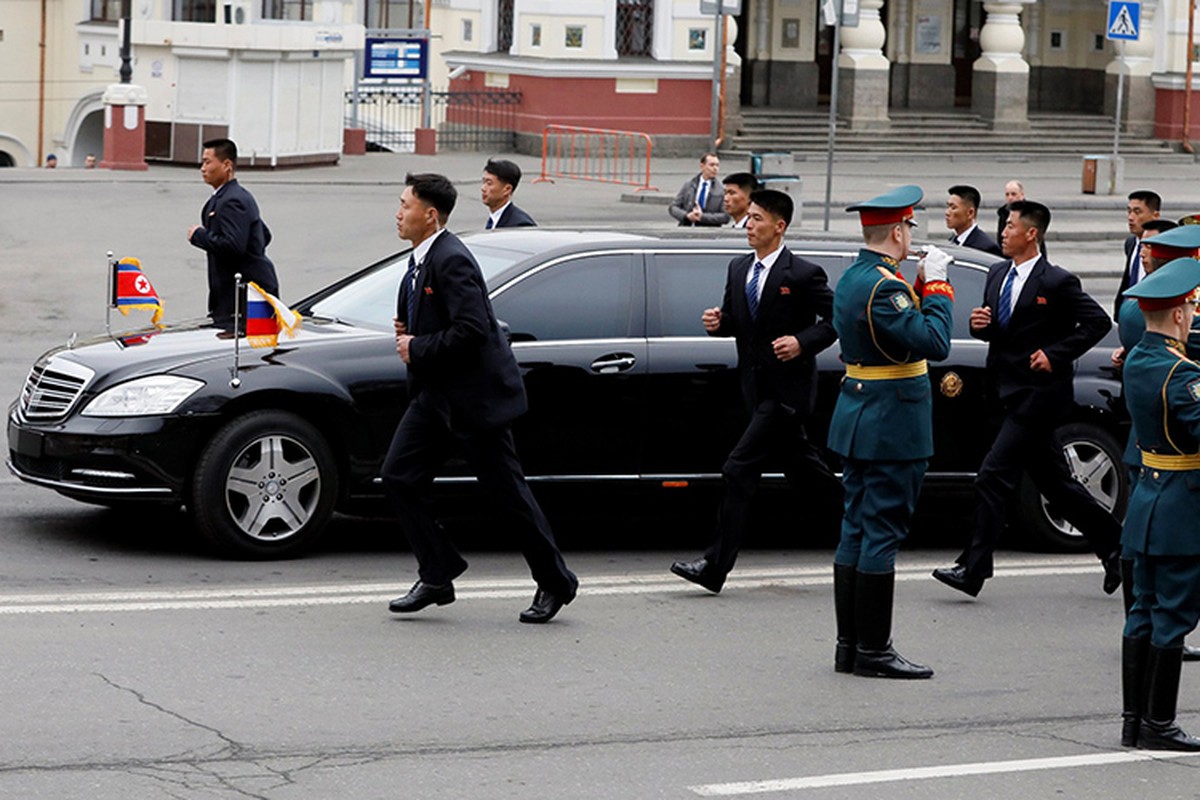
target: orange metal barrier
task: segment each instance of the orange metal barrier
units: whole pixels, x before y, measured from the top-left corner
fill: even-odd
[[[565,178],[634,185],[640,191],[657,191],[650,183],[650,164],[653,144],[649,135],[639,132],[578,127],[552,124],[545,127],[543,133],[543,152],[541,176],[533,182],[553,182],[553,178]]]

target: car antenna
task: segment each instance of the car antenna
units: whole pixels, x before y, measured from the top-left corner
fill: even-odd
[[[240,335],[241,301],[244,295],[244,288],[242,284],[242,275],[239,271],[235,276],[235,292],[233,336],[234,340],[234,357],[233,364],[230,370],[230,376],[229,386],[233,389],[239,388],[242,382],[238,376],[240,366],[239,362],[240,354]]]

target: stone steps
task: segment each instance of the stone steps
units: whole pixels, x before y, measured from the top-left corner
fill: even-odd
[[[1087,114],[1051,113],[1029,115],[1030,129],[1026,131],[991,129],[976,115],[955,111],[892,111],[890,129],[883,131],[851,131],[839,120],[835,144],[839,153],[927,154],[1016,156],[1041,158],[1111,153],[1113,141],[1113,123],[1111,118]],[[732,154],[759,151],[790,151],[800,156],[827,152],[829,127],[828,114],[823,112],[767,109],[742,109],[742,126],[724,149]],[[1177,154],[1172,144],[1158,139],[1134,138],[1122,133],[1119,152],[1126,155],[1171,157]],[[1181,159],[1191,158],[1179,153]]]

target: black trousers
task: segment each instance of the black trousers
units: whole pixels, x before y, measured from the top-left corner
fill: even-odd
[[[978,497],[972,539],[957,560],[973,578],[990,578],[993,574],[993,554],[1008,517],[1008,511],[1014,501],[1022,473],[1027,472],[1040,492],[1068,522],[1080,530],[1099,558],[1106,558],[1119,549],[1121,525],[1072,475],[1061,447],[1053,439],[1053,424],[1019,419],[1010,414],[1005,417],[998,434],[977,475],[975,483]]]
[[[819,450],[807,437],[803,415],[791,413],[774,400],[763,400],[756,406],[740,439],[728,457],[722,469],[725,490],[718,515],[715,538],[704,555],[712,569],[723,575],[732,569],[745,536],[750,515],[751,502],[767,463],[774,455],[781,458],[785,475],[794,490],[822,498],[828,505],[822,509],[813,509],[808,518],[827,522],[831,533],[837,530],[843,499],[842,485],[822,458]]]
[[[462,447],[481,485],[498,504],[502,520],[514,535],[538,587],[564,597],[573,597],[579,581],[566,566],[546,518],[526,482],[508,425],[481,431],[453,432],[443,411],[423,393],[413,399],[397,427],[380,473],[416,559],[420,581],[435,585],[447,584],[467,569],[467,564],[433,514],[431,495],[434,477],[456,444]]]

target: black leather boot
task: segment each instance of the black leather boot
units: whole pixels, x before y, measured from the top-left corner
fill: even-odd
[[[1189,736],[1175,722],[1177,702],[1182,662],[1182,647],[1162,648],[1150,646],[1146,678],[1149,682],[1145,709],[1138,736],[1138,747],[1143,749],[1200,752],[1200,739]]]
[[[1144,684],[1149,650],[1149,637],[1122,637],[1122,695],[1123,699],[1121,745],[1125,747],[1137,747],[1139,730],[1142,720],[1145,696],[1145,688]]]
[[[839,673],[852,673],[854,669],[857,643],[855,628],[855,598],[856,570],[854,566],[838,564],[834,563],[834,587],[835,615],[837,642],[835,653],[835,671]]]
[[[855,577],[855,628],[858,640],[853,672],[860,676],[899,679],[922,679],[932,677],[933,671],[928,667],[911,663],[904,658],[892,647],[891,637],[894,585],[894,573],[868,573],[859,571]]]
[[[1133,559],[1120,558],[1121,585],[1125,616],[1128,616],[1132,608],[1134,600],[1133,585]]]

